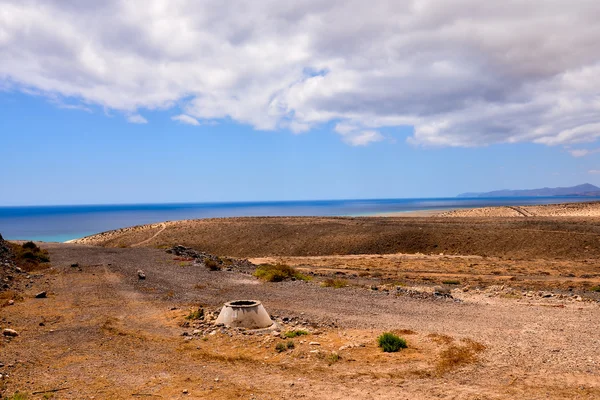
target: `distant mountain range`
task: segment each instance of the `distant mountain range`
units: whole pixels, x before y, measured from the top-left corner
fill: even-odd
[[[546,188],[522,190],[500,190],[482,193],[463,193],[458,195],[457,197],[529,197],[543,196],[547,197],[554,196],[582,196],[591,197],[600,196],[600,188],[591,184],[588,183],[571,187]]]

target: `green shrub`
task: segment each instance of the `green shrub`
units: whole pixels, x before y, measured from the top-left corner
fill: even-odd
[[[307,280],[308,278],[302,274],[298,272],[295,268],[284,264],[262,264],[257,267],[254,273],[254,276],[258,277],[258,278],[268,282],[280,282],[289,279]]]
[[[279,353],[283,352],[287,350],[287,347],[285,343],[281,342],[276,345],[275,350]]]
[[[406,340],[390,332],[386,332],[381,335],[377,339],[379,347],[383,349],[384,352],[396,352],[402,349],[407,348]]]
[[[287,350],[288,349],[294,349],[295,347],[295,345],[293,341],[292,340],[288,340],[286,343]]]
[[[596,292],[600,292],[600,286],[596,286],[594,287],[593,287],[589,290]]]
[[[199,308],[198,310],[194,311],[193,311],[188,315],[186,317],[187,320],[204,320],[204,316],[205,317],[203,308]]]
[[[325,280],[322,284],[322,286],[326,287],[341,288],[346,287],[348,284],[347,280],[338,278],[334,279],[330,278]]]
[[[338,362],[339,361],[341,357],[340,356],[337,352],[331,352],[326,358],[328,365],[331,365]]]
[[[284,336],[287,338],[294,338],[299,336],[308,335],[309,333],[308,331],[304,330],[292,330],[284,333]]]

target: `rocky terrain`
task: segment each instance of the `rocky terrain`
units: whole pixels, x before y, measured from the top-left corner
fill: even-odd
[[[3,238],[0,234],[0,292],[8,290],[14,282],[14,274],[18,272],[14,263],[14,256],[10,247],[8,243]]]

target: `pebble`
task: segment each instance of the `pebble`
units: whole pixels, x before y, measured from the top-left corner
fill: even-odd
[[[14,300],[10,299],[12,300],[8,300],[7,305],[10,305],[8,306],[13,305],[14,305]]]
[[[310,342],[309,345],[314,346],[320,346],[320,343],[318,342]]]
[[[146,276],[143,270],[141,270],[141,269],[137,271],[138,278],[141,280],[147,279],[146,278]]]
[[[187,389],[183,389],[185,390],[182,390],[183,395],[184,394],[188,394],[189,393]]]
[[[6,328],[3,330],[3,334],[4,336],[15,337],[19,335],[17,331],[13,330],[13,329]]]
[[[47,298],[47,292],[45,291],[44,291],[37,293],[35,296],[35,298]]]

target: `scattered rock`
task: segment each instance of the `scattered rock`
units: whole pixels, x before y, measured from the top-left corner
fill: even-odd
[[[187,394],[190,392],[186,389],[185,389],[183,390],[182,391],[183,394]]]
[[[309,345],[314,346],[320,346],[320,343],[318,342],[309,342]]]
[[[11,306],[9,305],[14,305],[15,301],[14,303],[14,300],[10,299],[12,300],[8,300],[7,305]]]
[[[9,337],[15,337],[19,335],[17,331],[16,331],[12,329],[6,328],[3,331],[3,335]]]
[[[47,292],[45,291],[44,291],[37,293],[35,296],[35,298],[47,298]]]
[[[138,278],[141,280],[147,279],[146,278],[146,276],[143,270],[141,270],[141,269],[137,271]]]

